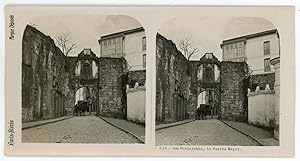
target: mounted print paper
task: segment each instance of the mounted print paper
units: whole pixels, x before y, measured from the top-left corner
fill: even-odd
[[[110,15],[98,16],[62,16],[58,19],[54,16],[41,17],[33,20],[25,27],[22,40],[22,142],[31,143],[124,143],[132,144],[144,142],[145,129],[143,125],[145,120],[145,85],[146,75],[144,54],[145,56],[145,31],[138,21],[128,16]],[[79,18],[87,24],[80,28],[81,32],[70,26],[80,26],[81,21],[74,21]],[[130,44],[141,44],[135,47]],[[116,25],[110,23],[121,23]]]
[[[266,19],[251,17],[207,17],[191,16],[189,17],[176,17],[163,24],[157,36],[157,66],[156,135],[156,145],[221,145],[244,146],[256,146],[260,145],[279,146],[279,133],[280,85],[280,34],[274,25]]]
[[[5,8],[5,37],[6,49],[5,58],[6,113],[5,154],[10,155],[88,155],[111,156],[267,156],[280,157],[294,156],[294,115],[295,75],[294,8],[286,6],[270,7],[230,7],[196,6],[150,7],[58,6],[32,6],[12,5]]]

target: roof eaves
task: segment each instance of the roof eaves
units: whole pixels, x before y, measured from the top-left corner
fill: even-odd
[[[113,37],[120,36],[133,33],[138,32],[144,31],[144,28],[143,27],[139,27],[137,28],[131,29],[123,31],[118,32],[105,35],[101,36],[100,39],[101,41],[101,39],[105,39]]]
[[[265,31],[252,34],[250,34],[243,36],[238,37],[229,39],[223,41],[223,43],[229,41],[231,41],[239,39],[248,39],[252,38],[266,35],[273,34],[277,33],[277,29],[271,29],[273,30],[269,30]]]

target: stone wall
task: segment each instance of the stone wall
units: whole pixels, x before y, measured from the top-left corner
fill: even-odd
[[[181,52],[177,50],[176,46],[173,42],[158,34],[156,39],[157,47],[157,54],[156,52],[157,59],[156,66],[157,64],[156,97],[156,119],[157,123],[167,122],[171,122],[183,120],[189,118],[187,109],[190,105],[190,88],[189,65],[188,60],[183,56]]]
[[[128,84],[130,88],[133,88],[134,87],[136,82],[139,83],[139,86],[145,86],[146,80],[146,70],[138,70],[136,71],[129,71],[128,74]]]
[[[190,112],[190,116],[195,116],[196,112],[196,108],[198,104],[198,95],[204,91],[210,91],[215,93],[218,97],[214,102],[214,103],[213,107],[215,112],[219,111],[220,105],[219,101],[220,89],[220,81],[219,77],[220,69],[219,71],[220,64],[219,60],[212,54],[214,53],[206,53],[199,59],[201,60],[193,61],[189,61],[190,72],[191,84],[191,106],[189,110],[188,111]]]
[[[146,70],[138,71],[128,72],[127,61],[123,58],[99,58],[89,49],[85,49],[76,57],[66,57],[55,44],[51,37],[45,35],[33,27],[28,25],[24,32],[22,44],[22,121],[25,122],[54,118],[73,114],[74,106],[76,102],[76,91],[82,87],[88,87],[90,91],[89,98],[92,98],[91,104],[93,109],[97,109],[97,113],[103,116],[121,118],[126,119],[127,109],[127,105],[126,84],[128,84],[128,75],[134,81],[138,81],[140,85],[145,84],[146,74]],[[85,64],[84,68],[80,68],[83,75],[76,75],[79,61]],[[96,69],[93,64],[97,65]]]
[[[99,60],[99,109],[100,107],[99,115],[109,117],[121,118],[126,119],[127,110],[126,85],[128,81],[127,66],[127,61],[123,58],[116,58],[100,57]]]
[[[69,81],[69,77],[67,61],[65,56],[54,43],[54,42],[50,37],[45,35],[33,27],[27,26],[23,34],[22,47],[22,121],[25,122],[37,120],[48,119],[62,116],[67,114],[66,109],[69,109],[70,104],[64,102],[70,97],[74,97],[70,94]]]
[[[65,103],[67,104],[66,111],[67,109],[67,115],[73,115],[73,113],[75,102],[75,97],[77,88],[76,85],[75,73],[76,61],[79,59],[76,57],[67,57],[67,67],[68,71],[67,71],[69,75],[69,82],[68,87],[70,90],[68,94],[67,92],[67,98]]]
[[[196,109],[198,101],[198,96],[200,92],[198,87],[202,84],[200,83],[202,82],[198,81],[197,75],[199,67],[201,64],[201,62],[199,61],[190,61],[189,63],[190,69],[190,73],[191,77],[190,77],[192,84],[191,82],[190,93],[191,91],[190,100],[190,106],[188,108],[189,117],[192,118],[196,116]]]
[[[248,68],[246,63],[244,62],[221,62],[221,70],[220,74],[221,84],[221,109],[220,118],[222,119],[234,121],[239,121],[243,122],[247,121],[247,114],[248,108],[247,110],[248,102],[247,98],[248,78]]]
[[[213,102],[214,114],[218,114],[220,119],[235,121],[247,122],[248,116],[248,105],[247,90],[249,86],[249,80],[253,81],[266,80],[265,82],[259,82],[262,84],[266,84],[267,80],[272,80],[272,75],[262,76],[254,76],[249,78],[250,72],[249,74],[248,65],[244,62],[221,62],[211,53],[207,53],[197,61],[189,61],[183,56],[181,52],[177,50],[176,46],[172,41],[167,39],[161,35],[157,34],[156,45],[156,72],[156,124],[172,122],[178,121],[195,117],[195,113],[199,94],[204,91],[213,91],[214,93],[215,102]]]
[[[251,75],[249,78],[249,87],[251,91],[251,92],[255,91],[256,87],[258,86],[263,90],[265,88],[266,84],[269,84],[270,89],[273,90],[274,88],[275,77],[275,73],[267,73],[269,74],[265,74]]]

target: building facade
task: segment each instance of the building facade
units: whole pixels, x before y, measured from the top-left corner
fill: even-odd
[[[247,62],[250,69],[251,75],[274,73],[274,67],[270,64],[270,60],[280,55],[280,40],[278,31],[276,29],[270,30],[253,34],[248,35],[234,38],[223,41],[221,45],[223,58],[223,61],[242,62]]]
[[[145,30],[141,27],[133,29],[132,29],[120,32],[110,34],[102,36],[101,37],[98,41],[98,42],[100,46],[100,57],[113,57],[118,58],[123,57],[127,60],[129,69],[130,71],[145,70],[146,68],[146,41]]]
[[[119,32],[101,36],[98,41],[100,48],[100,58],[123,58],[126,60],[128,72],[127,75],[127,88],[126,93],[127,105],[126,110],[121,112],[127,114],[127,119],[135,122],[145,124],[145,112],[146,78],[146,39],[144,27],[140,27],[136,28]],[[135,100],[139,100],[138,102]]]

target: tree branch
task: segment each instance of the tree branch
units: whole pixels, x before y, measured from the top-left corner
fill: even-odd
[[[55,41],[58,47],[60,48],[64,55],[68,56],[77,46],[77,45],[74,41],[73,43],[71,37],[70,39],[70,34],[68,33],[63,33],[59,35],[58,34],[55,38]]]
[[[190,59],[192,56],[193,55],[199,52],[199,49],[197,48],[193,48],[193,46],[191,40],[191,39],[186,38],[177,42],[177,45],[179,49],[185,57],[187,60],[191,60]]]

